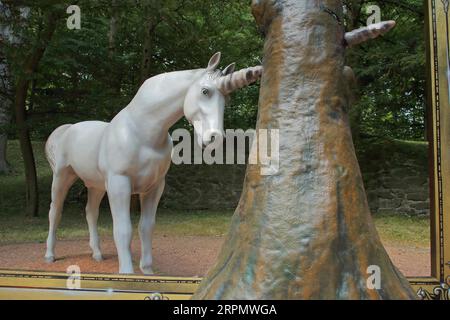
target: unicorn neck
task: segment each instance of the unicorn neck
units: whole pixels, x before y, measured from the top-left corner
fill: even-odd
[[[167,130],[183,116],[183,106],[185,97],[189,88],[198,78],[204,74],[205,69],[197,69],[191,70],[172,72],[158,75],[145,81],[138,91],[136,95],[127,107],[125,108],[135,124],[144,135],[152,133],[153,135],[156,129],[166,136]]]

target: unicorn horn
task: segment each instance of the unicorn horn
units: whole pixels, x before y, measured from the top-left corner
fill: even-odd
[[[218,80],[218,88],[223,94],[227,95],[236,90],[242,88],[251,84],[257,81],[261,77],[263,70],[263,66],[256,66],[254,67],[246,68],[232,73],[221,77]]]
[[[384,21],[377,23],[348,32],[345,34],[345,38],[346,44],[350,47],[375,38],[386,33],[394,27],[396,23],[392,20],[388,21]]]

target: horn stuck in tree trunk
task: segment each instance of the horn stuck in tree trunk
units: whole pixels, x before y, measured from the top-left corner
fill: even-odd
[[[248,166],[242,196],[216,264],[201,283],[193,299],[412,299],[417,298],[408,282],[393,265],[381,243],[370,215],[359,167],[355,154],[346,111],[347,103],[344,79],[344,31],[338,20],[342,15],[342,1],[259,0],[252,3],[254,16],[266,35],[264,66],[260,97],[257,129],[279,129],[279,170],[276,175],[261,176],[259,166]],[[380,288],[368,286],[370,266],[379,267]]]

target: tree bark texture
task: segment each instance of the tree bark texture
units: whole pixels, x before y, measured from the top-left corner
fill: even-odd
[[[116,53],[116,40],[118,29],[119,12],[117,0],[112,0],[111,3],[111,12],[108,35],[108,47],[109,59],[113,59]]]
[[[266,176],[260,175],[260,165],[248,166],[242,196],[233,217],[230,229],[215,265],[209,272],[194,295],[193,299],[412,299],[417,298],[408,282],[392,263],[380,240],[370,214],[359,166],[356,158],[346,110],[348,106],[347,91],[344,73],[344,30],[342,24],[342,1],[332,0],[254,0],[252,4],[253,13],[266,38],[264,50],[264,73],[262,77],[257,129],[279,129],[279,170],[277,174]],[[380,269],[380,285],[378,289],[367,285],[369,265]]]
[[[145,22],[144,26],[145,30],[144,37],[142,57],[141,66],[141,71],[140,82],[141,84],[150,77],[152,68],[152,56],[154,47],[155,35],[155,29],[157,25],[157,22],[155,22],[155,17],[149,16]]]
[[[143,5],[143,9],[145,13],[146,18],[143,22],[144,33],[143,36],[143,45],[141,62],[140,71],[140,84],[141,84],[150,77],[152,76],[153,60],[152,56],[154,53],[156,37],[156,29],[159,24],[162,21],[161,12],[164,3],[159,0],[151,0]]]
[[[7,129],[10,123],[11,117],[11,84],[9,70],[6,59],[6,56],[4,48],[11,37],[10,30],[4,26],[6,18],[8,12],[9,13],[7,6],[0,1],[0,174],[9,172],[9,165],[6,158],[7,144]]]
[[[8,137],[7,132],[7,127],[9,126],[11,118],[11,92],[10,79],[8,69],[6,62],[0,51],[0,174],[9,172],[9,165],[6,158],[7,144]]]

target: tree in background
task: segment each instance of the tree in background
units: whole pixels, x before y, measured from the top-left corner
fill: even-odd
[[[6,58],[2,52],[0,52],[0,174],[9,173],[9,165],[6,158],[7,142],[7,129],[9,125],[11,116],[11,87],[9,73],[9,68],[7,64]],[[0,30],[0,42],[4,41],[5,35],[4,30]],[[2,10],[2,5],[0,2],[0,10]]]
[[[43,139],[59,124],[90,119],[109,120],[130,101],[142,81],[158,73],[201,66],[211,53],[218,50],[223,51],[224,63],[235,61],[243,67],[257,63],[261,55],[261,41],[256,32],[246,1],[211,1],[187,0],[104,1],[78,1],[82,14],[82,30],[68,30],[63,22],[58,26],[54,37],[35,77],[37,84],[33,101],[34,109],[29,115],[34,138]],[[386,1],[380,0],[375,3],[380,6],[382,19],[394,19],[398,21],[397,29],[372,46],[364,45],[348,54],[347,61],[353,65],[360,84],[360,100],[351,110],[352,128],[356,139],[360,136],[387,136],[404,139],[424,139],[424,108],[425,72],[424,19],[421,0]],[[233,100],[234,107],[226,111],[226,126],[248,128],[254,126],[256,119],[257,87],[251,87],[236,95]],[[360,0],[346,0],[347,10],[345,22],[348,29],[365,25],[368,16],[367,7],[374,2]],[[176,126],[188,126],[184,120]],[[33,123],[46,124],[34,127]]]
[[[36,86],[33,111],[29,116],[35,139],[44,139],[57,125],[91,119],[104,120],[108,121],[130,101],[143,80],[163,72],[202,67],[212,53],[221,49],[225,63],[236,61],[239,66],[244,67],[257,64],[260,57],[261,40],[258,35],[245,1],[234,1],[230,3],[216,0],[207,2],[196,0],[187,1],[175,0],[164,1],[139,1],[135,6],[133,1],[118,1],[80,2],[82,21],[82,30],[67,30],[63,24],[59,25],[36,74]],[[233,108],[227,109],[227,126],[252,127],[256,119],[257,87],[251,87],[242,92],[234,99]],[[184,120],[176,126],[188,126]],[[34,123],[45,124],[36,127]]]
[[[9,68],[6,57],[5,46],[18,41],[18,37],[14,38],[10,27],[7,22],[11,17],[12,13],[9,9],[7,5],[0,1],[0,174],[9,173],[9,165],[6,158],[7,144],[7,134],[11,116],[11,103],[12,105],[11,82]]]
[[[9,165],[6,158],[7,144],[7,128],[8,128],[11,116],[11,101],[9,76],[8,67],[5,58],[1,56],[0,52],[0,84],[1,88],[0,97],[0,174],[9,173]]]
[[[22,18],[18,25],[10,24],[14,27],[20,28],[18,34],[24,35],[19,43],[15,42],[10,49],[8,60],[12,62],[15,68],[15,85],[13,91],[14,100],[13,105],[19,142],[25,167],[26,185],[26,214],[33,216],[37,216],[39,207],[37,174],[33,150],[30,138],[30,130],[27,121],[27,106],[27,100],[30,88],[30,84],[33,80],[40,62],[51,39],[56,28],[56,24],[60,15],[60,6],[44,6],[40,4],[39,8],[25,6],[19,2],[17,7],[15,3],[6,2],[6,4],[10,4],[11,12],[18,11],[25,14],[21,14]],[[36,30],[32,27],[37,25]],[[12,34],[16,34],[13,29]],[[35,22],[30,22],[35,19]]]

